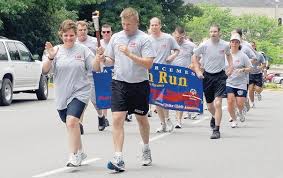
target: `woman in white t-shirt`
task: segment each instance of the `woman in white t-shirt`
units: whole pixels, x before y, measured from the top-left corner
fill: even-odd
[[[233,128],[237,127],[237,118],[239,118],[241,122],[245,121],[245,117],[243,113],[243,109],[245,100],[247,95],[247,76],[246,74],[251,71],[252,64],[246,54],[244,54],[241,50],[240,41],[240,37],[237,33],[233,34],[230,40],[230,45],[233,62],[233,68],[234,68],[233,72],[227,79],[226,84],[226,88],[228,107],[228,111],[232,119],[231,126]],[[238,110],[237,116],[235,110]]]
[[[95,57],[89,48],[83,45],[75,43],[77,36],[77,27],[74,21],[70,20],[65,20],[61,25],[58,33],[63,43],[54,47],[50,42],[46,42],[45,48],[48,53],[43,62],[42,72],[45,74],[51,71],[54,73],[55,95],[56,108],[63,123],[65,123],[67,128],[70,156],[66,166],[71,167],[75,167],[80,166],[82,161],[86,158],[86,154],[82,151],[82,147],[79,118],[80,118],[87,103],[88,103],[90,96],[90,91],[91,87],[88,78],[88,73],[93,69],[92,62]]]

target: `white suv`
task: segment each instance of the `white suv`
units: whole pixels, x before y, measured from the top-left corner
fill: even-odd
[[[13,96],[13,93],[25,92],[28,93],[36,93],[37,98],[40,100],[46,100],[48,96],[48,77],[42,74],[42,63],[38,60],[39,56],[33,56],[27,48],[22,42],[14,40],[10,40],[4,37],[0,37],[0,105],[6,106],[11,104]]]

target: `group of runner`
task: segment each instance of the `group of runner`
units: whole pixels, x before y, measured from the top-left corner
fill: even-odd
[[[246,113],[250,107],[255,107],[254,100],[254,93],[261,101],[262,81],[262,72],[265,67],[265,60],[262,54],[256,50],[256,43],[250,44],[242,39],[242,32],[239,28],[231,32],[230,43],[220,39],[221,34],[219,25],[212,25],[209,30],[209,37],[197,46],[188,37],[183,27],[178,26],[172,34],[161,32],[162,24],[160,18],[154,17],[150,20],[147,34],[139,30],[139,14],[134,8],[125,8],[120,15],[123,30],[112,35],[111,25],[103,24],[101,31],[102,38],[100,47],[96,46],[97,39],[88,35],[88,24],[83,21],[75,22],[71,20],[66,20],[60,25],[59,35],[64,44],[53,46],[50,42],[46,42],[46,48],[47,54],[44,59],[43,66],[43,73],[53,72],[54,76],[56,105],[61,120],[66,124],[68,136],[70,156],[66,166],[75,167],[80,166],[86,155],[83,151],[81,139],[83,132],[82,116],[90,98],[98,114],[98,131],[103,131],[109,124],[107,117],[107,110],[101,110],[97,108],[96,103],[94,86],[92,76],[92,71],[100,71],[105,66],[115,66],[111,88],[112,92],[111,106],[112,118],[112,129],[114,149],[114,158],[106,164],[110,170],[121,172],[125,170],[125,163],[123,159],[124,127],[125,118],[129,115],[134,114],[137,120],[141,137],[143,142],[142,153],[142,166],[150,166],[152,161],[149,143],[150,126],[147,118],[153,115],[154,106],[149,107],[149,96],[150,92],[149,77],[149,70],[154,63],[187,67],[193,70],[199,78],[203,79],[203,89],[208,110],[211,115],[210,126],[212,130],[211,139],[220,139],[220,125],[222,117],[222,99],[226,94],[232,129],[236,127],[238,120],[244,122]],[[169,117],[169,110],[156,105],[156,111],[161,124],[156,133],[171,132],[174,128],[178,129],[182,128],[183,111],[176,111],[176,120],[175,124]]]

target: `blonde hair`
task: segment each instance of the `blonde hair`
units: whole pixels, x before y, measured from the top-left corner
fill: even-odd
[[[128,19],[133,17],[136,18],[137,22],[139,22],[139,15],[137,11],[133,8],[130,7],[125,9],[121,12],[120,17],[123,19]]]
[[[89,26],[88,22],[81,20],[82,21],[77,21],[76,23],[77,27],[79,25],[88,27]]]
[[[69,30],[74,30],[75,34],[77,33],[77,28],[76,24],[73,20],[67,19],[69,20],[65,20],[61,23],[58,33],[59,36],[62,37],[63,33],[67,32]]]

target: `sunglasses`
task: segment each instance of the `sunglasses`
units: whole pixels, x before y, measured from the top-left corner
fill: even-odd
[[[109,34],[111,31],[102,31],[103,35],[105,33]]]

